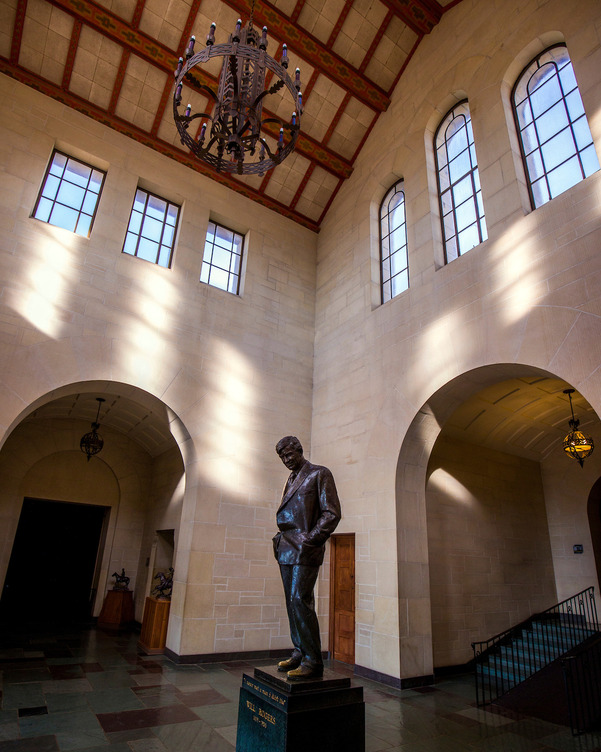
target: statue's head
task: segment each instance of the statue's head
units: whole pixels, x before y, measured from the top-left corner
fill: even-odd
[[[284,465],[291,471],[297,473],[304,462],[302,443],[294,436],[286,436],[279,441],[276,446],[276,451]]]
[[[276,446],[276,452],[281,456],[283,449],[290,448],[298,452],[303,453],[303,448],[299,439],[295,436],[286,436],[279,440]]]

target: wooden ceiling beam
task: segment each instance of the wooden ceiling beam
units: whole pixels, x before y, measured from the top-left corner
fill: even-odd
[[[376,85],[365,76],[312,35],[299,26],[266,0],[256,0],[253,17],[256,25],[267,26],[268,32],[287,44],[288,48],[293,51],[364,104],[377,112],[383,112],[389,107],[390,100],[386,92]],[[235,10],[246,20],[250,15],[253,0],[224,0],[225,3]],[[228,36],[232,30],[226,30]]]
[[[393,13],[416,33],[420,36],[430,33],[434,27],[438,24],[444,12],[444,8],[435,0],[382,0],[383,4],[390,9]]]

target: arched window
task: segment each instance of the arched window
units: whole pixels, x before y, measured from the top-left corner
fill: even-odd
[[[434,146],[436,154],[438,186],[446,264],[487,239],[487,231],[482,200],[479,176],[468,102],[466,100],[459,103],[448,112],[437,129],[434,140]]]
[[[518,78],[512,93],[512,104],[533,208],[537,208],[598,170],[599,163],[567,49],[563,44],[547,49],[531,62]]]
[[[382,302],[384,303],[409,288],[408,271],[407,238],[406,227],[404,181],[399,179],[390,189],[385,196],[380,206],[380,245]]]

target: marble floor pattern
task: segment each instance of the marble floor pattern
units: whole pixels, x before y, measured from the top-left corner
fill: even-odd
[[[42,634],[0,635],[1,706],[0,715],[0,752],[231,752],[235,749],[238,697],[242,673],[251,673],[254,665],[266,665],[264,661],[193,665],[177,665],[164,656],[145,656],[138,650],[136,633],[112,633],[93,628]],[[366,752],[537,752],[562,750],[568,752],[601,752],[601,735],[589,734],[573,738],[569,728],[497,708],[483,709],[475,708],[473,679],[469,674],[442,679],[431,687],[401,691],[355,676],[352,681],[363,686],[366,705]],[[348,667],[335,663],[330,667],[350,674]]]

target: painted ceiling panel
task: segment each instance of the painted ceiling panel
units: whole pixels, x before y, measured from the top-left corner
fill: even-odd
[[[261,180],[213,174],[216,179],[316,232],[341,183],[351,175],[355,159],[380,114],[387,109],[393,89],[404,84],[402,71],[421,40],[437,24],[448,6],[458,4],[433,0],[187,0],[0,0],[0,71],[11,76],[148,145],[182,162],[183,152],[172,120],[173,71],[193,32],[197,38],[196,49],[204,47],[211,22],[217,23],[216,42],[227,41],[239,16],[246,24],[252,11],[254,28],[268,25],[268,52],[278,60],[284,40],[288,46],[291,76],[300,67],[304,108],[296,160],[289,167],[279,166]],[[290,101],[280,93],[266,98],[263,113],[289,120]],[[214,60],[199,73],[200,82],[216,86],[220,72],[220,59]],[[191,168],[213,177],[211,169],[189,157],[183,160]],[[199,91],[185,92],[191,102],[202,97]],[[273,126],[265,126],[265,134],[272,138]],[[299,179],[301,164],[306,171]],[[283,176],[273,177],[279,169]]]

